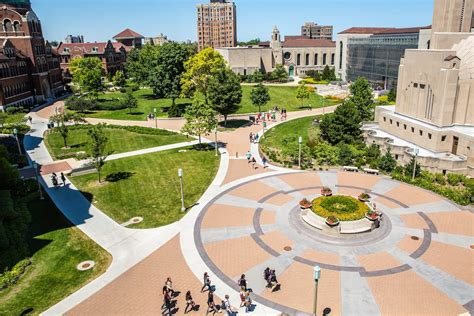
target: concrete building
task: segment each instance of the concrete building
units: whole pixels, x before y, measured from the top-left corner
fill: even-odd
[[[311,39],[324,39],[331,40],[332,42],[333,36],[333,26],[325,26],[319,25],[313,22],[306,22],[301,28],[301,35],[307,37]]]
[[[128,28],[113,37],[113,39],[122,44],[126,47],[128,51],[132,49],[133,48],[141,48],[143,45],[144,36]]]
[[[67,35],[65,39],[65,43],[84,43],[84,37],[81,35],[75,36],[71,35]]]
[[[163,33],[161,33],[156,37],[151,37],[145,38],[144,43],[147,44],[156,46],[160,46],[164,44],[169,42],[169,41],[166,35],[163,35]]]
[[[474,33],[472,33],[473,0],[435,0],[432,31],[429,49],[408,49],[401,61],[398,82],[396,106],[376,107],[375,122],[364,125],[363,130],[367,144],[377,143],[384,152],[390,147],[392,153],[401,164],[407,163],[418,151],[417,160],[423,168],[434,172],[461,173],[474,177]]]
[[[64,91],[58,55],[44,38],[41,23],[32,8],[29,0],[10,0],[1,2],[0,19],[1,23],[0,32],[0,108],[4,109],[9,106],[22,106],[29,107],[43,102],[58,96]]]
[[[305,76],[306,71],[311,70],[315,70],[322,71],[326,65],[334,68],[335,58],[335,42],[328,40],[320,40],[310,39],[304,36],[286,36],[283,42],[279,31],[275,26],[272,32],[271,41],[267,42],[263,42],[256,46],[225,48],[217,49],[224,57],[234,72],[241,74],[247,75],[259,70],[266,72],[270,72],[275,68],[277,64],[283,64],[291,77],[296,76]]]
[[[236,6],[232,0],[212,0],[207,4],[201,4],[197,5],[197,28],[198,50],[200,51],[205,48],[210,47],[214,48],[231,47],[235,47],[237,44],[236,8]]]

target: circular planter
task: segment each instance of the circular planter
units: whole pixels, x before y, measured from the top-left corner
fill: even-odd
[[[324,196],[332,196],[333,192],[332,194],[332,191],[321,191],[321,195]]]
[[[300,209],[302,210],[306,210],[311,209],[312,205],[311,204],[307,204],[303,205],[300,204]]]
[[[369,215],[369,213],[366,213],[365,216],[368,220],[373,221],[375,221],[380,218],[380,215],[379,215],[375,213],[371,213],[374,215]]]
[[[337,222],[328,221],[328,218],[326,218],[325,222],[328,226],[333,227],[338,226],[340,222],[338,219]]]
[[[369,202],[369,198],[365,199],[359,197],[358,200],[362,202],[367,203]]]

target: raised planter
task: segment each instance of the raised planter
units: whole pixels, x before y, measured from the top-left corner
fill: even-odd
[[[333,216],[328,216],[330,217],[326,218],[325,222],[328,226],[333,227],[338,226],[340,222],[337,218]]]
[[[305,198],[299,202],[300,209],[303,211],[306,210],[310,209],[312,206],[312,205],[311,201],[310,201]]]
[[[369,203],[370,198],[371,198],[369,194],[365,193],[361,193],[358,197],[359,201],[367,203],[368,201]]]
[[[378,213],[374,211],[370,211],[365,214],[365,216],[366,218],[371,221],[375,221],[380,218],[380,217],[379,213]]]
[[[321,195],[326,196],[332,196],[333,192],[332,194],[332,189],[328,187],[323,187],[321,190]]]

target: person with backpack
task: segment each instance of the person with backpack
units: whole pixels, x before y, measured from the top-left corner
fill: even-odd
[[[270,282],[272,290],[272,292],[276,291],[280,286],[277,279],[275,270],[272,270],[271,273],[270,278]]]
[[[264,280],[267,282],[267,286],[265,287],[269,288],[271,284],[271,270],[268,266],[264,271]]]
[[[242,274],[239,280],[238,279],[238,284],[241,289],[245,291],[247,291],[247,282],[245,278],[245,274]]]
[[[232,315],[233,313],[233,312],[229,299],[229,294],[228,296],[226,293],[225,298],[222,302],[221,307],[222,305],[222,310],[226,311],[228,315]]]
[[[250,311],[252,303],[252,300],[250,296],[250,292],[248,290],[245,294],[245,301],[244,299],[245,307],[245,311],[246,313]]]
[[[267,158],[264,156],[262,156],[262,161],[264,169],[267,168],[266,163],[267,165]]]
[[[196,306],[195,302],[194,302],[190,291],[188,290],[186,293],[185,297],[186,301],[186,307],[184,312],[185,314],[189,312],[194,310]],[[191,307],[191,308],[188,312],[188,308]]]
[[[210,293],[211,291],[211,281],[207,272],[205,272],[203,278],[203,287],[201,288],[201,292],[202,294],[207,287],[207,289]]]
[[[214,299],[213,292],[210,290],[208,294],[207,305],[208,307],[206,313],[207,316],[209,312],[213,312],[213,316],[216,312],[218,312],[217,306],[215,304]]]

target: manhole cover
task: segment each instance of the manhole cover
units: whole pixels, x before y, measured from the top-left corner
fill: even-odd
[[[411,236],[411,239],[414,240],[419,240],[419,237],[415,236]]]
[[[291,251],[292,249],[293,248],[289,246],[285,246],[283,249],[286,251]]]
[[[76,266],[77,270],[81,271],[85,271],[91,269],[95,266],[95,262],[91,260],[87,260],[89,261],[84,261],[80,263]]]
[[[471,245],[470,248],[473,249],[474,249],[474,245]]]

